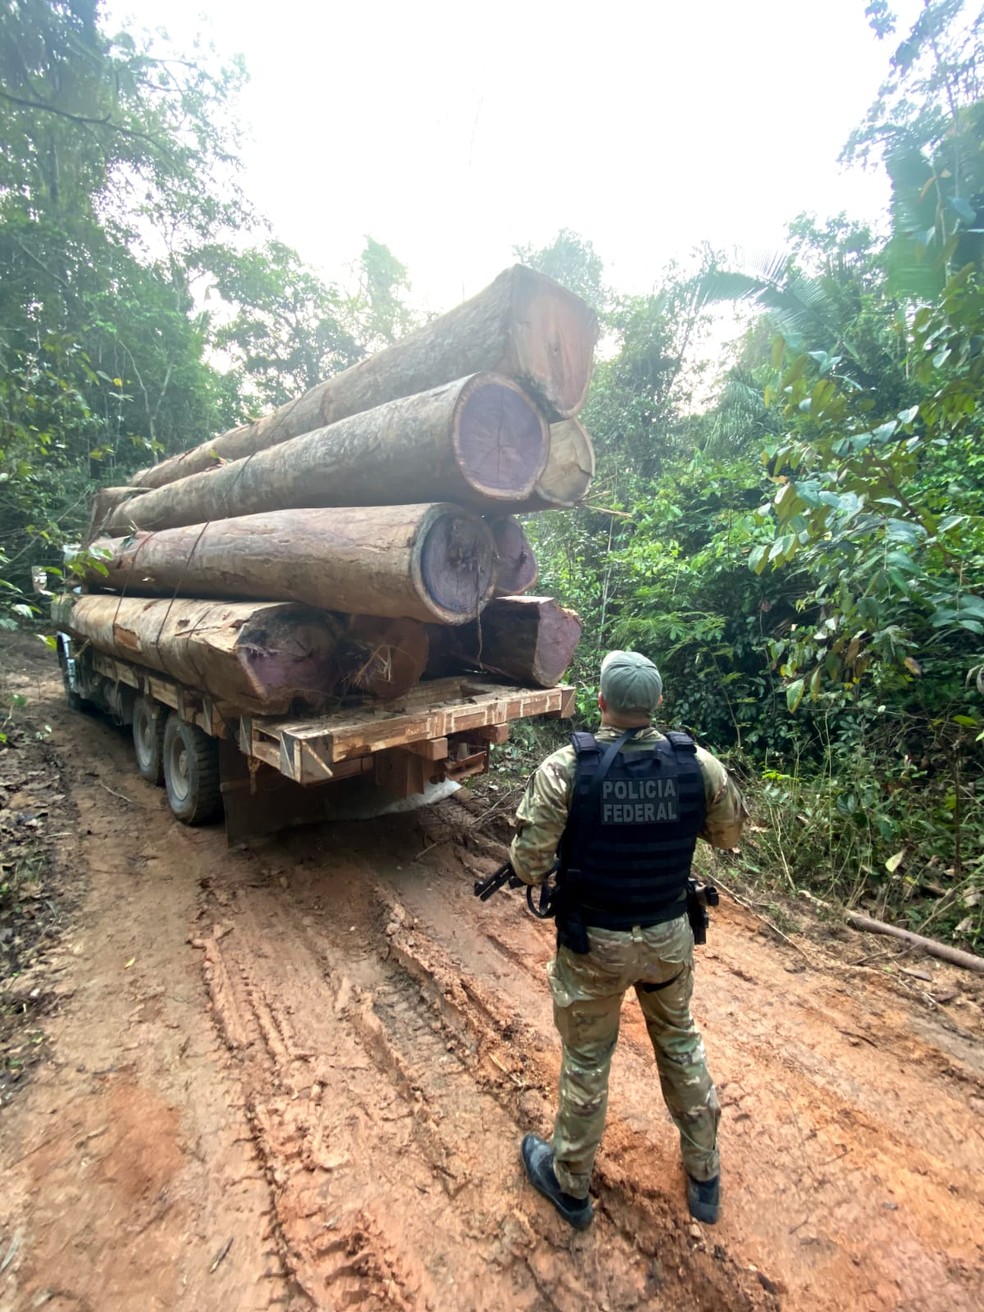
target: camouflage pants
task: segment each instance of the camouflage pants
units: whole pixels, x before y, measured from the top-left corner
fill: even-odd
[[[719,1174],[716,1139],[720,1108],[706,1065],[704,1045],[690,1013],[693,978],[693,939],[686,916],[660,925],[628,931],[589,930],[591,952],[580,956],[562,947],[547,969],[554,1003],[554,1019],[563,1044],[558,1107],[553,1138],[556,1177],[564,1190],[575,1197],[587,1197],[595,1156],[602,1137],[607,1109],[609,1070],[618,1035],[622,1001],[626,990],[634,985],[652,1041],[664,1100],[680,1134],[684,1167],[695,1179],[704,1180]]]

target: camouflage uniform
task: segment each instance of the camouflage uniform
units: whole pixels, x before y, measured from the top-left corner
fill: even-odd
[[[622,999],[629,986],[635,987],[654,1049],[664,1100],[680,1134],[684,1169],[696,1180],[710,1180],[719,1173],[716,1133],[721,1110],[706,1066],[704,1046],[690,1013],[693,978],[693,938],[686,915],[668,922],[624,931],[588,928],[590,952],[579,955],[562,946],[547,968],[554,1005],[554,1019],[563,1044],[558,1108],[553,1137],[555,1175],[563,1191],[579,1199],[587,1196],[595,1155],[604,1130],[610,1062],[617,1040]],[[532,776],[517,813],[518,832],[511,845],[510,859],[516,873],[527,883],[540,884],[555,860],[556,848],[567,821],[576,766],[575,750],[570,745],[549,756]],[[745,813],[742,798],[722,764],[700,747],[696,753],[706,783],[707,811],[701,837],[716,847],[734,847],[738,842]],[[642,749],[663,735],[649,727],[625,744],[624,752]],[[600,744],[614,741],[622,731],[604,725],[595,736]]]

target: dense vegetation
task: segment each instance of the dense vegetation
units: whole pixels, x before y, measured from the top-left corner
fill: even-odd
[[[575,672],[589,716],[599,655],[610,646],[635,645],[657,658],[666,678],[668,716],[729,757],[748,783],[757,821],[742,858],[750,877],[852,901],[972,947],[984,939],[984,450],[980,438],[984,357],[984,104],[976,76],[980,26],[959,0],[928,0],[904,40],[883,0],[872,0],[868,18],[892,54],[886,86],[845,148],[845,159],[888,170],[894,196],[889,226],[881,236],[843,216],[824,222],[804,216],[791,223],[788,247],[763,269],[735,269],[705,249],[689,268],[668,267],[651,297],[616,295],[589,240],[564,230],[550,247],[516,252],[592,301],[604,323],[603,350],[584,417],[599,450],[599,476],[586,509],[531,520],[545,588],[583,613],[587,628]],[[177,60],[104,32],[96,0],[1,0],[0,120],[7,149],[0,161],[0,570],[1,624],[30,616],[29,565],[60,568],[62,545],[78,537],[90,489],[289,397],[412,327],[406,272],[381,243],[367,242],[358,290],[331,288],[267,232],[238,190],[230,106],[242,71]],[[706,358],[721,336],[722,306],[740,307],[745,329],[713,368]]]

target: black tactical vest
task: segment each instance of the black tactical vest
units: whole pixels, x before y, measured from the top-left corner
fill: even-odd
[[[566,914],[585,925],[618,930],[670,920],[685,912],[685,892],[697,839],[706,815],[705,783],[692,738],[683,733],[670,733],[646,749],[619,750],[602,773],[607,744],[599,744],[590,733],[575,733],[571,739],[578,757],[569,816],[560,847],[559,885]]]

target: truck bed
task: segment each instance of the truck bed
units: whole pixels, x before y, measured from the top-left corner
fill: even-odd
[[[290,719],[240,718],[238,747],[244,754],[260,759],[297,783],[312,784],[333,779],[340,764],[392,748],[416,749],[433,743],[429,750],[418,753],[433,761],[447,756],[448,738],[465,733],[494,742],[500,735],[483,732],[507,725],[512,720],[536,715],[569,716],[573,713],[574,689],[565,685],[547,689],[519,687],[506,681],[458,676],[419,683],[406,697],[394,703],[368,702],[324,716]]]

